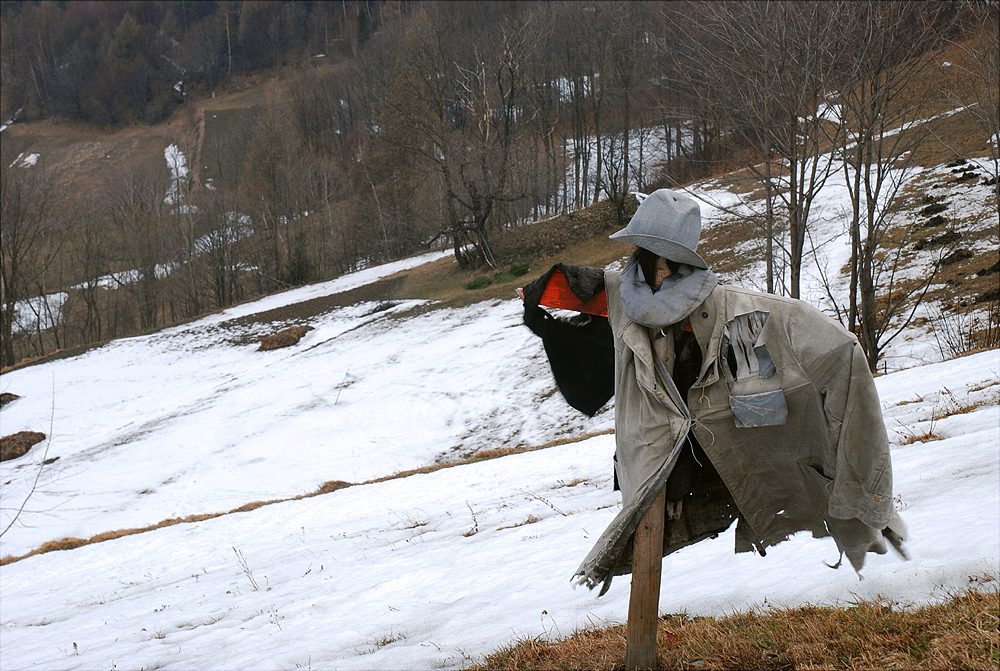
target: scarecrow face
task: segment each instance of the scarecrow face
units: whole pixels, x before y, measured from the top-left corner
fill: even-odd
[[[658,256],[656,259],[653,291],[658,290],[664,280],[673,274],[666,259]]]

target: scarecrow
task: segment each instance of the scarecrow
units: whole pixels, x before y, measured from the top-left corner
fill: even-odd
[[[901,553],[906,531],[894,508],[888,442],[875,385],[856,337],[826,315],[798,300],[721,285],[696,250],[702,225],[698,203],[681,193],[662,189],[645,198],[626,228],[609,237],[637,248],[620,272],[560,264],[523,289],[525,324],[541,337],[560,390],[571,405],[592,416],[614,395],[616,447],[614,472],[624,505],[573,576],[580,583],[606,592],[614,576],[632,572],[633,541],[638,525],[659,497],[665,497],[661,556],[723,532],[736,522],[735,552],[756,551],[760,554],[798,531],[811,531],[814,537],[831,537],[858,572],[869,552],[885,554],[886,541]],[[568,308],[582,313],[571,319],[555,318],[539,305]]]

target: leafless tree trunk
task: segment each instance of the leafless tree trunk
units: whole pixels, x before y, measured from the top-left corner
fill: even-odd
[[[233,202],[234,198],[225,193],[214,192],[207,199],[207,229],[204,239],[204,246],[201,251],[205,258],[211,289],[215,304],[219,308],[227,307],[241,300],[243,296],[240,278],[245,266],[241,253],[241,243],[251,232],[248,217],[237,212]]]
[[[122,245],[119,267],[124,271],[117,274],[117,285],[133,297],[139,318],[139,327],[143,330],[153,329],[158,323],[162,297],[161,276],[165,274],[167,267],[164,232],[165,207],[164,196],[167,191],[167,180],[158,166],[134,163],[124,167],[117,180],[111,185],[108,196],[108,210]]]
[[[59,246],[51,243],[55,232],[51,220],[54,203],[54,186],[47,174],[38,166],[27,168],[15,165],[12,157],[4,153],[0,159],[0,269],[0,360],[2,366],[16,364],[13,343],[13,328],[19,304],[31,297],[31,289],[41,282]]]
[[[106,294],[106,289],[100,286],[101,279],[109,273],[108,256],[104,231],[104,222],[95,214],[100,211],[94,206],[80,212],[82,221],[79,223],[75,249],[75,258],[76,266],[82,275],[80,294],[84,302],[85,308],[84,320],[81,328],[82,336],[85,342],[93,342],[101,340],[103,334],[100,296]]]
[[[833,81],[839,55],[848,48],[838,34],[845,3],[808,3],[774,2],[734,3],[715,2],[700,4],[684,24],[692,50],[682,70],[688,72],[691,87],[700,93],[702,113],[701,124],[710,128],[716,118],[723,118],[749,148],[746,165],[768,191],[768,204],[772,194],[780,200],[787,219],[788,242],[785,251],[790,285],[771,289],[785,289],[792,298],[799,298],[802,260],[812,204],[828,178],[832,164],[822,157],[836,142],[839,126],[824,119],[827,89]],[[696,133],[695,141],[712,141],[713,132]],[[774,214],[769,211],[767,221],[771,222]]]
[[[196,152],[189,146],[186,151],[173,154],[174,165],[167,166],[171,172],[173,182],[169,190],[172,202],[168,204],[167,214],[172,216],[174,227],[179,239],[182,264],[178,269],[184,286],[184,317],[191,317],[200,314],[202,310],[199,253],[197,247],[199,210],[195,204],[192,192],[193,180],[193,166],[189,169],[181,163],[184,156],[194,157]]]
[[[935,9],[919,2],[868,1],[851,3],[844,18],[845,41],[853,45],[854,55],[845,59],[844,76],[838,87],[839,121],[845,128],[842,148],[844,176],[853,207],[849,224],[852,251],[850,285],[845,327],[857,333],[873,373],[886,347],[909,322],[923,294],[919,289],[901,290],[897,276],[899,256],[886,249],[887,237],[894,224],[894,204],[913,167],[911,160],[915,148],[928,137],[927,124],[916,123],[929,97],[913,85],[919,76],[933,64],[931,51],[940,41],[933,30]],[[910,316],[903,319],[902,326],[894,327],[894,321],[908,308]],[[924,293],[931,278],[922,284]]]
[[[254,241],[259,287],[262,294],[288,285],[288,267],[285,263],[291,258],[287,231],[288,223],[300,216],[304,209],[303,198],[308,181],[305,163],[302,159],[305,149],[294,127],[290,108],[278,102],[276,94],[270,93],[272,105],[258,117],[247,151],[239,187],[241,209],[252,217],[255,232]]]
[[[517,21],[504,19],[498,34],[465,44],[462,52],[453,52],[451,16],[424,15],[415,21],[387,103],[386,127],[389,141],[405,154],[416,158],[437,171],[445,200],[447,236],[451,237],[460,265],[476,267],[483,263],[494,269],[496,265],[490,241],[497,203],[524,197],[515,191],[511,172],[515,164],[515,152],[526,129],[526,63],[534,32],[528,29],[531,19]]]
[[[645,47],[642,6],[636,3],[622,2],[607,2],[598,6],[600,24],[603,28],[601,58],[596,62],[598,93],[594,98],[595,125],[597,133],[598,164],[597,185],[614,204],[619,225],[624,227],[626,197],[632,183],[631,168],[632,151],[631,146],[636,98],[648,88],[643,63],[649,61],[651,54]],[[604,120],[603,129],[598,122],[602,108],[606,114],[615,118]]]

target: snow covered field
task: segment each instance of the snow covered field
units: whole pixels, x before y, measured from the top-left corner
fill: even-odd
[[[580,628],[625,620],[629,579],[617,578],[606,597],[571,586],[570,575],[621,504],[610,483],[614,436],[607,436],[341,491],[22,560],[0,568],[0,668],[288,669],[428,668],[461,666],[520,636],[566,636]],[[389,273],[385,267],[269,298],[154,335],[119,341],[81,356],[4,374],[2,388],[24,397],[3,409],[3,433],[51,426],[54,433],[40,487],[23,518],[0,541],[2,553],[21,553],[51,539],[148,524],[172,516],[225,510],[252,501],[310,492],[325,480],[359,481],[486,448],[525,444],[610,428],[611,410],[588,420],[569,409],[554,390],[540,342],[522,325],[516,299],[393,319],[409,302],[379,312],[367,303],[323,315],[296,348],[257,353],[255,338],[267,327],[235,319]],[[1000,352],[992,351],[877,378],[892,443],[898,508],[910,528],[910,562],[891,554],[870,559],[861,582],[849,567],[833,571],[822,564],[837,559],[834,543],[801,534],[759,556],[733,554],[733,531],[665,558],[660,611],[717,614],[768,604],[837,603],[880,595],[906,605],[938,600],[1000,570]],[[41,456],[37,452],[2,464],[4,521],[24,495]],[[929,432],[942,439],[905,445],[909,437]]]

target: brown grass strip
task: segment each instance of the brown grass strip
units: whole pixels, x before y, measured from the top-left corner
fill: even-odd
[[[66,538],[50,541],[22,556],[6,555],[0,559],[0,567],[36,555],[56,551],[73,549],[87,545],[154,530],[176,524],[198,522],[230,514],[248,512],[272,504],[304,499],[331,493],[357,484],[368,485],[408,477],[413,475],[431,473],[439,470],[536,450],[582,441],[597,436],[613,433],[613,428],[577,437],[554,440],[539,446],[491,449],[482,451],[463,459],[404,471],[359,483],[353,483],[337,480],[327,481],[312,492],[285,498],[251,502],[225,512],[192,515],[182,518],[171,518],[146,527],[122,529],[104,532],[87,539],[75,538]]]
[[[514,454],[519,454],[582,441],[593,437],[615,433],[612,428],[602,431],[590,433],[577,437],[558,439],[537,446],[502,448],[498,448],[481,451],[460,460],[431,465],[405,471],[367,481],[361,484],[373,484],[414,475],[432,473],[445,468],[476,463],[482,461],[500,458]]]
[[[809,670],[962,669],[995,671],[1000,665],[1000,593],[970,589],[941,604],[908,609],[886,600],[863,601],[846,608],[806,607],[741,613],[721,618],[694,618],[678,615],[662,617],[658,629],[658,669],[742,670],[752,671]],[[476,671],[522,671],[568,669],[594,670],[623,668],[625,660],[625,626],[586,630],[561,641],[549,642],[537,638],[518,641],[488,656]],[[975,578],[980,583],[994,582],[994,577]]]

